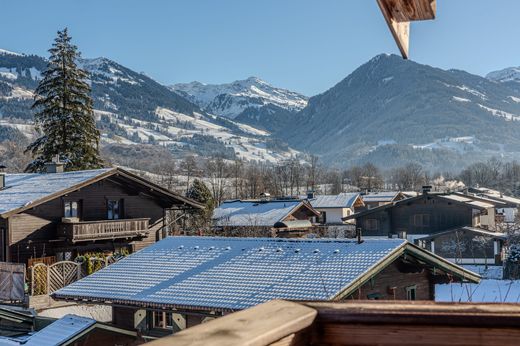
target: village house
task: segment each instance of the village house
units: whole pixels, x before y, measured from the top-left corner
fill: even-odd
[[[392,203],[407,198],[402,192],[398,191],[385,191],[383,192],[369,192],[361,194],[361,197],[365,205],[366,209],[370,209],[384,205],[390,204]]]
[[[91,275],[53,293],[52,297],[57,300],[74,301],[80,304],[106,304],[112,306],[113,325],[127,329],[137,329],[141,334],[151,336],[163,336],[239,310],[246,309],[273,299],[284,299],[296,301],[338,301],[364,299],[407,300],[434,300],[436,283],[467,281],[477,283],[481,277],[473,273],[402,239],[364,240],[251,238],[194,237],[168,237]]]
[[[232,200],[223,202],[219,207],[214,210],[212,220],[212,226],[215,233],[219,235],[234,236],[252,236],[275,237],[298,237],[308,234],[314,230],[313,220],[319,218],[320,213],[314,209],[308,201],[296,199],[263,199],[261,200]]]
[[[500,203],[497,207],[496,212],[497,216],[502,222],[511,223],[515,222],[517,217],[518,211],[519,206],[520,208],[520,198],[505,195],[499,191],[483,187],[471,187],[467,189],[467,193],[486,198]]]
[[[313,193],[309,193],[306,198],[313,208],[319,212],[320,216],[317,220],[320,225],[343,225],[344,223],[343,218],[351,215],[357,210],[365,206],[364,202],[359,193],[342,193],[335,195],[316,195]]]
[[[502,251],[503,237],[502,233],[491,234],[496,231],[495,211],[496,204],[492,201],[478,197],[457,193],[431,193],[427,189],[420,195],[360,212],[345,218],[343,220],[356,219],[356,228],[365,236],[406,238],[411,241],[420,240],[418,243],[435,253],[440,252],[448,258],[457,258],[463,262],[477,263],[489,261],[494,264],[499,264]],[[437,237],[439,242],[434,242]]]
[[[119,168],[111,168],[81,171],[63,172],[63,164],[59,163],[47,164],[48,173],[0,174],[0,260],[27,264],[29,259],[44,259],[50,261],[74,259],[77,255],[90,251],[121,251],[134,252],[160,239],[165,235],[169,225],[165,221],[165,214],[171,210],[183,211],[202,207],[196,202],[171,192],[141,177]]]

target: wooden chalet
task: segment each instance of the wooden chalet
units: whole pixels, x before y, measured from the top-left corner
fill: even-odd
[[[314,221],[319,218],[320,214],[308,201],[296,199],[263,199],[261,200],[232,200],[223,202],[219,207],[214,210],[212,221],[212,226],[216,235],[229,236],[247,236],[274,237],[299,237],[311,233],[314,229]]]
[[[29,259],[44,258],[48,261],[74,259],[78,254],[91,251],[118,251],[125,249],[130,252],[138,250],[162,238],[169,226],[164,219],[169,210],[185,210],[202,207],[195,202],[165,189],[145,179],[120,168],[111,168],[83,171],[63,172],[59,164],[48,165],[49,171],[54,173],[2,174],[0,193],[0,260],[25,264]]]
[[[355,213],[355,211],[365,206],[363,199],[359,193],[342,193],[335,195],[316,195],[313,193],[309,193],[305,199],[310,203],[312,207],[320,213],[320,217],[317,221],[323,225],[343,225],[343,218]]]
[[[163,336],[239,310],[246,309],[272,299],[341,301],[365,299],[392,300],[433,300],[435,296],[435,284],[450,282],[479,282],[480,277],[473,273],[402,239],[363,240],[250,238],[194,237],[168,237],[93,274],[53,293],[52,297],[57,300],[75,301],[80,304],[106,304],[112,306],[113,325],[127,329],[136,329],[142,334],[151,337]],[[125,282],[120,281],[121,276],[125,278]]]
[[[470,194],[484,198],[488,200],[491,200],[497,203],[496,211],[497,217],[498,222],[512,223],[516,221],[518,213],[518,209],[520,208],[520,198],[515,197],[506,195],[501,192],[497,190],[492,189],[483,187],[470,187],[463,193]]]
[[[411,241],[423,239],[419,244],[436,253],[441,253],[451,259],[457,258],[458,263],[478,263],[483,262],[495,264],[501,263],[502,246],[504,235],[496,232],[495,202],[481,197],[458,193],[430,193],[425,190],[421,195],[376,207],[344,218],[344,220],[355,219],[357,228],[364,236],[389,237],[405,238]],[[437,237],[440,243],[434,242]]]
[[[398,191],[384,191],[380,192],[371,192],[363,193],[360,195],[363,202],[364,206],[359,207],[356,211],[360,211],[370,209],[389,204],[396,202],[403,199],[407,198],[402,192]]]
[[[428,346],[451,345],[467,345],[482,346],[495,345],[510,346],[517,345],[520,338],[520,307],[516,304],[481,304],[467,303],[463,304],[423,302],[376,302],[370,301],[337,303],[323,302],[311,302],[303,303],[276,300],[220,318],[150,343],[149,346],[246,346],[331,346],[356,345],[363,346],[382,345],[421,345]]]

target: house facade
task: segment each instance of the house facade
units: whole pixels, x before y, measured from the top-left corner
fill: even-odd
[[[458,263],[469,262],[475,263],[487,261],[491,264],[500,264],[502,241],[494,242],[502,236],[499,232],[495,238],[488,234],[496,232],[496,204],[491,201],[477,197],[456,193],[441,194],[425,192],[419,196],[402,200],[355,214],[345,219],[355,219],[356,227],[364,236],[389,237],[405,238],[413,242],[417,239],[429,240],[420,242],[421,245],[434,252],[441,251],[439,246],[430,247],[431,241],[435,244],[435,238],[442,232],[443,236],[438,240],[443,242],[444,255],[451,259],[458,258]],[[464,239],[473,241],[466,246],[467,251],[462,251],[454,245],[453,253],[447,254],[449,242],[447,238],[453,237],[457,238],[460,233],[454,231],[468,226],[472,231],[464,231]],[[477,247],[488,249],[477,251]],[[459,245],[463,241],[459,239]]]
[[[344,223],[343,218],[352,215],[357,210],[364,207],[365,205],[359,193],[341,193],[337,195],[316,195],[312,194],[307,196],[307,200],[312,206],[316,210],[321,214],[317,221],[322,225],[343,225]]]
[[[335,301],[364,299],[406,300],[433,300],[435,296],[435,283],[454,281],[479,282],[480,276],[437,256],[402,239],[370,240],[361,241],[329,239],[224,238],[220,237],[168,237],[52,294],[54,299],[89,304],[109,304],[113,310],[113,324],[118,327],[138,330],[142,335],[163,336],[239,310],[245,309],[273,299],[284,299],[296,301],[324,300]]]
[[[361,194],[361,197],[365,205],[365,209],[370,209],[389,204],[393,203],[406,198],[406,197],[402,192],[398,191],[384,191],[382,192],[369,192]]]
[[[308,201],[304,201],[297,199],[285,199],[267,200],[237,200],[225,201],[217,208],[214,211],[212,219],[212,227],[216,235],[229,236],[286,237],[298,237],[311,233],[314,229],[314,222],[321,214],[314,209]]]
[[[109,168],[96,170],[67,172],[47,173],[9,174],[5,175],[5,184],[0,190],[0,260],[25,264],[29,259],[50,257],[56,260],[74,259],[78,254],[94,251],[136,251],[162,238],[167,228],[164,217],[167,210],[176,209],[185,210],[202,207],[195,202],[171,192],[140,177],[119,168]]]

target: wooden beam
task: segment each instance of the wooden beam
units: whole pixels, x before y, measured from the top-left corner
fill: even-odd
[[[295,334],[311,326],[317,314],[316,310],[307,306],[285,301],[275,300],[257,306],[253,308],[237,312],[200,325],[194,326],[169,337],[162,338],[146,344],[152,346],[215,346],[219,345],[234,346],[261,346],[276,343],[280,345],[295,345],[296,338]]]
[[[386,0],[377,0],[379,6],[381,10],[394,39],[400,51],[403,58],[408,60],[409,54],[409,42],[410,22],[398,22],[395,20],[386,4]]]
[[[435,19],[436,11],[436,0],[382,0],[385,4],[393,18],[398,22],[404,22],[426,20],[431,20]]]

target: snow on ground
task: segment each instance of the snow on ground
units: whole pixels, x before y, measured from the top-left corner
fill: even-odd
[[[438,139],[431,143],[416,145],[411,145],[415,149],[445,149],[460,152],[458,153],[463,153],[469,149],[473,147],[476,141],[475,137],[471,136],[466,136],[462,137],[453,137]]]
[[[0,49],[0,55],[8,55],[23,56],[23,54],[18,53],[3,49]]]
[[[35,134],[35,130],[34,125],[30,124],[21,124],[13,123],[12,120],[0,120],[0,126],[10,127],[15,128],[22,132],[27,138],[32,138]]]
[[[503,267],[501,266],[495,266],[489,265],[487,268],[483,265],[461,265],[465,268],[473,272],[477,273],[486,279],[494,279],[501,280],[503,276]]]
[[[112,310],[110,306],[100,305],[84,305],[74,304],[76,305],[71,305],[48,309],[38,312],[38,316],[45,317],[54,318],[58,319],[68,314],[73,314],[79,316],[90,318],[94,319],[100,322],[112,322]]]
[[[486,98],[488,97],[484,94],[476,90],[470,88],[464,85],[460,86],[454,86],[457,88],[461,90],[476,96],[484,100],[488,99]]]
[[[442,302],[501,302],[516,303],[520,302],[520,280],[508,280],[482,279],[479,284],[460,283],[444,284],[435,285],[435,300]]]
[[[501,280],[503,268],[502,266],[489,266],[486,268],[482,265],[463,265],[463,267],[476,273],[480,274],[483,278],[479,284],[460,283],[442,284],[435,285],[435,300],[446,302],[501,302],[516,303],[520,302],[520,280]]]
[[[14,68],[10,68],[0,67],[0,77],[1,77],[12,80],[16,80],[18,76],[18,74]]]
[[[470,102],[472,101],[466,98],[463,98],[455,96],[451,97],[453,98],[453,100],[460,102]]]
[[[486,110],[496,117],[501,117],[509,121],[520,121],[520,116],[510,113],[504,111],[491,108],[478,104],[478,106]]]
[[[517,103],[520,103],[520,98],[513,96],[509,96],[509,98],[513,101]]]

